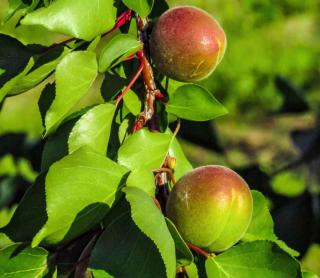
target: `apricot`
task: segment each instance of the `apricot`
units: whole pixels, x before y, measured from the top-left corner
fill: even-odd
[[[150,41],[150,51],[152,60],[156,68],[161,72],[171,78],[181,81],[194,81],[203,79],[212,73],[223,57],[225,52],[226,44],[226,37],[224,31],[216,20],[206,12],[198,8],[187,6],[179,6],[169,10],[159,17],[152,30]]]
[[[237,173],[230,169],[222,166],[211,165],[197,168],[183,176],[174,186],[169,196],[166,208],[167,217],[175,224],[178,230],[185,241],[210,252],[219,252],[227,249],[240,240],[246,231],[251,221],[253,206],[252,196],[249,188],[247,184]]]

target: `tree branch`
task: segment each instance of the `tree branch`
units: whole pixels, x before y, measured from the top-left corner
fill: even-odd
[[[142,71],[143,78],[144,82],[144,110],[139,116],[133,127],[133,132],[137,131],[146,125],[149,121],[153,119],[155,114],[155,101],[158,97],[160,100],[163,96],[159,90],[156,87],[153,70],[147,58],[146,51],[147,53],[148,46],[147,42],[143,39],[145,29],[148,23],[146,19],[143,19],[137,15],[136,17],[138,29],[140,34],[140,37],[144,44],[144,49],[142,53],[140,53],[139,59],[144,62],[144,67]],[[158,130],[157,126],[154,125],[150,127],[153,130]]]

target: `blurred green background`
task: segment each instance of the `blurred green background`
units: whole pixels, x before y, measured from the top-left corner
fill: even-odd
[[[216,124],[221,143],[227,147],[228,151],[227,155],[228,163],[234,166],[241,166],[250,164],[254,161],[268,168],[285,162],[296,154],[288,134],[291,129],[309,127],[313,125],[315,113],[320,107],[320,1],[314,0],[301,1],[297,0],[227,0],[168,0],[170,6],[183,5],[194,5],[211,13],[221,24],[225,30],[227,36],[228,44],[225,56],[218,68],[210,77],[202,82],[229,110],[229,115],[217,120]],[[302,91],[303,96],[312,109],[306,113],[293,114],[289,113],[276,113],[281,107],[284,101],[283,96],[275,85],[275,77],[278,75],[282,76]],[[196,152],[188,148],[189,154],[196,164],[210,163],[215,162],[218,158],[200,150]]]
[[[269,196],[278,234],[292,245],[300,241],[295,247],[310,244],[302,260],[304,268],[311,270],[320,275],[320,252],[319,237],[310,235],[309,241],[303,239],[307,233],[312,233],[309,229],[313,224],[318,227],[315,233],[319,233],[319,213],[308,223],[303,223],[302,218],[308,218],[307,213],[298,213],[307,207],[306,203],[316,200],[316,206],[319,206],[319,177],[314,179],[315,173],[320,173],[320,163],[302,163],[290,170],[275,174],[276,170],[296,160],[301,154],[299,149],[292,139],[292,134],[313,130],[320,130],[316,121],[320,106],[320,1],[314,0],[198,0],[168,0],[170,6],[183,5],[194,5],[211,13],[221,24],[226,32],[228,44],[225,57],[212,75],[201,83],[210,90],[229,109],[229,114],[216,120],[211,124],[217,137],[214,143],[218,143],[224,151],[213,151],[217,148],[190,143],[188,139],[183,141],[184,149],[194,165],[215,164],[223,164],[240,170],[251,183],[250,186],[263,191],[265,195]],[[285,198],[281,202],[286,205],[277,207],[279,195]],[[291,236],[292,230],[306,229]],[[318,135],[318,145],[313,145],[311,149],[319,147],[320,139]],[[204,131],[198,137],[205,136],[208,132]]]

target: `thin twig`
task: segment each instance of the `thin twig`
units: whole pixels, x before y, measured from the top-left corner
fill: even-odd
[[[207,259],[210,255],[210,254],[198,247],[192,244],[188,243],[187,246],[188,244],[189,249],[193,251],[206,257]]]
[[[140,75],[143,70],[145,66],[144,61],[143,59],[140,59],[141,55],[140,51],[138,51],[136,55],[139,57],[140,61],[140,65],[138,70],[136,74],[135,74],[133,78],[127,86],[116,98],[116,105],[120,104],[119,103],[123,98],[125,94],[129,91],[136,81]]]

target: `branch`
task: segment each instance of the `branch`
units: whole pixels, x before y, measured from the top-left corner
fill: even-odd
[[[155,111],[155,100],[158,99],[164,99],[164,98],[160,91],[156,87],[153,70],[146,56],[145,52],[148,47],[147,42],[144,42],[144,46],[145,48],[143,52],[139,55],[140,60],[143,61],[144,65],[142,72],[144,83],[144,92],[145,96],[144,105],[144,110],[139,116],[133,127],[132,132],[136,132],[147,124],[154,117]],[[147,21],[138,16],[136,16],[137,24],[140,35],[143,39],[143,34],[147,25]],[[155,125],[150,128],[153,130],[159,130]]]

